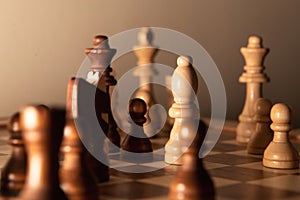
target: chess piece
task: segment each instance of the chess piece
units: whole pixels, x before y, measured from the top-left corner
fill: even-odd
[[[165,162],[171,164],[182,164],[180,157],[187,146],[192,141],[187,139],[190,135],[194,135],[197,131],[198,124],[199,120],[199,110],[194,102],[196,98],[196,94],[198,86],[198,81],[196,73],[194,69],[191,64],[191,58],[183,56],[179,56],[177,60],[177,64],[178,66],[174,72],[172,78],[172,85],[171,85],[175,103],[172,106],[169,110],[169,115],[173,118],[175,118],[174,125],[171,131],[169,140],[165,146]]]
[[[268,99],[262,98],[258,98],[254,106],[254,110],[255,114],[254,119],[256,122],[256,131],[252,134],[247,146],[247,149],[248,153],[252,154],[256,154],[263,155],[265,149],[272,140],[273,138],[273,132],[270,128],[271,121],[270,117],[270,113],[272,105],[272,104]]]
[[[152,45],[153,34],[150,28],[144,26],[138,34],[139,45],[134,47],[134,52],[138,60],[137,65],[138,67],[134,70],[133,75],[139,78],[139,87],[134,94],[133,97],[142,99],[146,102],[147,106],[147,110],[146,117],[147,120],[144,126],[145,133],[149,137],[151,137],[158,133],[162,127],[160,116],[158,112],[154,108],[151,114],[151,120],[149,114],[150,107],[157,103],[156,102],[154,95],[152,80],[153,75],[154,76],[158,74],[153,65],[154,58],[158,51],[158,48]]]
[[[99,103],[97,100],[97,94],[100,94],[98,88],[94,85],[89,83],[83,79],[79,78],[75,80],[75,82],[72,99],[73,103],[73,107],[78,108],[72,112],[78,111],[76,120],[75,120],[78,133],[88,152],[85,156],[85,161],[96,178],[98,183],[105,182],[109,180],[109,176],[108,161],[107,155],[104,149],[104,144],[106,137],[105,132],[106,134],[107,129],[105,125],[107,123],[101,123],[97,115],[97,110],[95,114],[95,104]],[[98,105],[99,109],[102,106]],[[95,96],[95,91],[96,93],[96,99]]]
[[[198,154],[202,143],[206,133],[205,123],[201,122],[199,124],[199,128],[195,137],[192,144],[188,148],[186,152],[184,153],[182,161],[182,165],[179,169],[177,173],[174,177],[169,187],[170,188],[169,195],[169,200],[202,200],[200,199],[207,200],[213,200],[215,195],[214,186],[213,182],[203,165],[202,158],[199,158]]]
[[[151,142],[144,132],[143,125],[146,121],[145,115],[147,111],[147,106],[145,102],[141,99],[135,98],[136,99],[131,99],[129,103],[129,113],[130,117],[129,117],[128,121],[131,125],[131,128],[129,132],[125,137],[122,143],[122,147],[121,156],[125,159],[135,160],[140,161],[140,159],[145,160],[153,159],[152,158],[152,153],[149,153],[153,151]],[[132,154],[127,154],[127,152],[136,153],[138,153],[133,155],[135,156],[129,156]]]
[[[90,70],[87,76],[87,81],[97,86],[98,88],[96,95],[96,108],[97,116],[99,121],[103,121],[103,114],[107,112],[107,120],[108,128],[106,132],[105,132],[107,137],[111,143],[109,143],[109,152],[115,152],[119,150],[120,144],[120,136],[117,130],[117,125],[113,117],[111,108],[110,93],[110,86],[114,86],[117,82],[114,77],[110,73],[112,72],[112,68],[110,66],[111,59],[115,54],[117,50],[110,48],[107,37],[102,35],[98,35],[94,37],[93,44],[93,48],[86,48],[85,52],[90,60],[91,64]]]
[[[274,137],[272,142],[268,146],[265,150],[263,157],[263,165],[266,167],[281,169],[291,169],[299,167],[299,158],[297,150],[293,147],[289,140],[288,134],[292,127],[290,123],[291,123],[291,110],[287,105],[282,103],[278,103],[273,106],[271,110],[271,119],[273,123],[271,124],[271,128],[274,132]]]
[[[27,106],[20,112],[20,123],[23,134],[24,143],[28,158],[27,160],[28,166],[26,180],[23,188],[19,195],[19,199],[26,200],[26,199],[35,200],[39,200],[68,199],[60,187],[58,175],[59,164],[58,163],[58,154],[60,143],[62,138],[65,121],[65,112],[58,109],[49,109],[44,106]]]
[[[66,113],[66,124],[64,129],[64,133],[63,140],[61,145],[60,150],[64,156],[64,160],[61,167],[59,171],[60,173],[61,186],[64,191],[68,197],[69,200],[83,200],[87,199],[96,200],[98,199],[98,190],[96,181],[92,175],[88,167],[85,163],[84,157],[87,153],[87,151],[82,143],[77,131],[74,120],[77,116],[78,112],[77,111],[76,105],[73,101],[73,91],[76,95],[76,90],[73,89],[75,84],[75,78],[73,78],[69,81],[67,94]]]
[[[26,175],[26,154],[22,137],[22,133],[19,122],[19,113],[15,113],[11,118],[9,122],[7,127],[10,133],[10,137],[8,142],[12,147],[12,152],[10,158],[4,167],[1,172],[1,194],[5,196],[17,196],[22,188],[24,184]]]
[[[168,95],[168,98],[167,107],[170,108],[174,102],[174,98],[172,92],[169,88],[171,88],[172,75],[168,75],[165,77],[166,91]],[[169,135],[173,126],[174,122],[174,118],[172,118],[168,115],[167,114],[167,118],[164,126],[162,130],[163,133],[165,133],[164,135],[169,137]]]
[[[242,47],[241,52],[245,59],[245,63],[244,69],[245,71],[239,79],[239,82],[246,83],[246,97],[244,107],[242,112],[239,116],[239,123],[237,127],[237,133],[236,138],[237,142],[244,144],[248,143],[250,137],[255,131],[256,124],[254,118],[254,106],[255,102],[258,98],[262,97],[262,83],[270,81],[266,74],[263,73],[264,68],[263,65],[263,61],[265,57],[269,50],[262,47],[262,39],[257,36],[249,36],[248,43],[247,47]]]

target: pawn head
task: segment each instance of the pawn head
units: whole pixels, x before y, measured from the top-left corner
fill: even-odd
[[[137,124],[141,126],[145,123],[147,119],[146,120],[145,115],[147,111],[147,106],[144,100],[137,98],[133,98],[135,99],[131,99],[129,103],[129,113],[132,120]]]
[[[289,124],[291,120],[291,109],[286,104],[282,103],[278,103],[273,106],[271,110],[271,120],[276,124]]]
[[[259,98],[255,103],[255,113],[258,115],[265,116],[269,116],[272,105],[271,101],[265,98]]]
[[[20,122],[22,130],[38,130],[46,128],[48,128],[49,124],[50,116],[49,112],[49,108],[43,105],[38,105],[40,106],[26,106],[26,107],[22,109],[20,116]]]

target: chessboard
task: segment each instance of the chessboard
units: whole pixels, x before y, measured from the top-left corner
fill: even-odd
[[[204,158],[204,164],[214,183],[217,200],[244,199],[276,199],[295,200],[300,198],[300,169],[290,170],[279,170],[267,168],[262,166],[262,156],[251,155],[246,152],[246,147],[236,142],[235,123],[227,123],[224,128],[218,141],[211,152]],[[133,163],[121,159],[120,153],[110,153],[108,156],[110,160],[110,181],[99,184],[100,199],[105,200],[122,200],[129,199],[152,200],[164,200],[168,199],[169,185],[180,166],[172,165],[168,165],[163,168],[161,167],[166,164],[163,162],[164,154],[163,150],[155,153],[153,161],[140,164]],[[11,153],[11,147],[7,144],[8,138],[8,133],[2,129],[0,139],[0,167],[3,168]],[[161,149],[168,139],[166,136],[151,138],[154,149]],[[300,151],[300,141],[292,137],[291,141],[298,151]],[[141,169],[149,171],[147,172],[139,173]],[[128,173],[128,171],[134,171],[137,173]]]

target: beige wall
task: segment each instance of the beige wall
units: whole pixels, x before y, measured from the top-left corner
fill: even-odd
[[[300,80],[299,76],[300,60],[299,52],[300,46],[300,1],[296,0],[281,1],[277,0],[267,0],[263,1],[253,0],[192,0],[188,1],[168,0],[131,0],[123,1],[109,0],[105,1],[95,0],[31,0],[23,1],[12,0],[8,1],[1,1],[0,12],[0,66],[1,70],[0,79],[1,90],[0,107],[0,116],[6,116],[19,109],[22,105],[33,102],[46,103],[64,103],[67,80],[75,74],[85,56],[83,50],[90,46],[92,37],[98,33],[110,35],[132,28],[144,26],[155,26],[173,29],[185,33],[196,40],[205,47],[216,63],[223,77],[228,97],[228,118],[236,119],[243,106],[245,89],[243,85],[238,83],[238,77],[242,73],[243,59],[239,52],[240,47],[246,45],[247,37],[251,34],[261,35],[264,39],[264,45],[271,49],[265,63],[267,73],[272,81],[264,86],[264,95],[274,102],[282,101],[291,105],[294,110],[295,123],[300,127],[300,96],[299,92]],[[206,104],[209,100],[207,92],[199,92],[201,104]],[[123,68],[116,66],[116,73],[120,74],[130,68],[130,64],[124,64]],[[208,115],[209,108],[202,108],[202,115]],[[164,61],[173,65],[176,61]],[[129,63],[135,59],[129,58]]]

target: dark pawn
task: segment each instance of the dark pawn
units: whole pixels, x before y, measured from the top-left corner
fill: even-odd
[[[202,160],[199,156],[199,151],[205,137],[206,131],[206,125],[201,121],[200,121],[197,134],[192,143],[184,154],[183,157],[183,163],[181,167],[175,176],[170,185],[169,198],[171,200],[213,200],[215,195],[214,186],[212,181],[209,175],[204,168]]]
[[[69,200],[83,200],[87,199],[92,200],[98,200],[98,190],[96,181],[84,161],[84,157],[87,153],[87,151],[82,143],[77,131],[77,129],[74,121],[77,117],[77,111],[76,104],[73,103],[73,90],[75,82],[75,78],[72,78],[69,82],[67,91],[66,112],[66,125],[64,129],[64,133],[63,140],[60,150],[64,156],[64,160],[61,167],[59,172],[60,174],[61,186],[64,191],[68,196]]]
[[[12,153],[10,158],[2,170],[1,175],[1,194],[5,196],[17,196],[19,192],[22,188],[24,184],[25,180],[26,172],[26,155],[23,141],[22,136],[22,132],[20,128],[19,119],[20,116],[18,112],[12,116],[7,126],[10,133],[10,137],[8,142],[12,147]]]
[[[122,143],[122,150],[126,150],[121,152],[122,157],[126,159],[132,159],[138,161],[143,160],[147,160],[152,159],[152,153],[153,151],[151,142],[144,132],[143,126],[146,121],[145,115],[147,111],[147,106],[145,102],[141,99],[137,98],[135,98],[129,101],[129,113],[130,117],[128,121],[131,125],[130,131],[129,132],[124,139]],[[132,156],[126,152],[139,153]]]
[[[51,110],[44,106],[27,106],[20,112],[20,123],[23,134],[24,143],[27,154],[27,158],[28,167],[25,184],[19,196],[19,199],[26,200],[63,200],[68,199],[60,187],[58,175],[59,164],[58,161],[58,153],[63,133],[63,129],[65,124],[65,113],[63,110],[55,109],[51,109]]]

